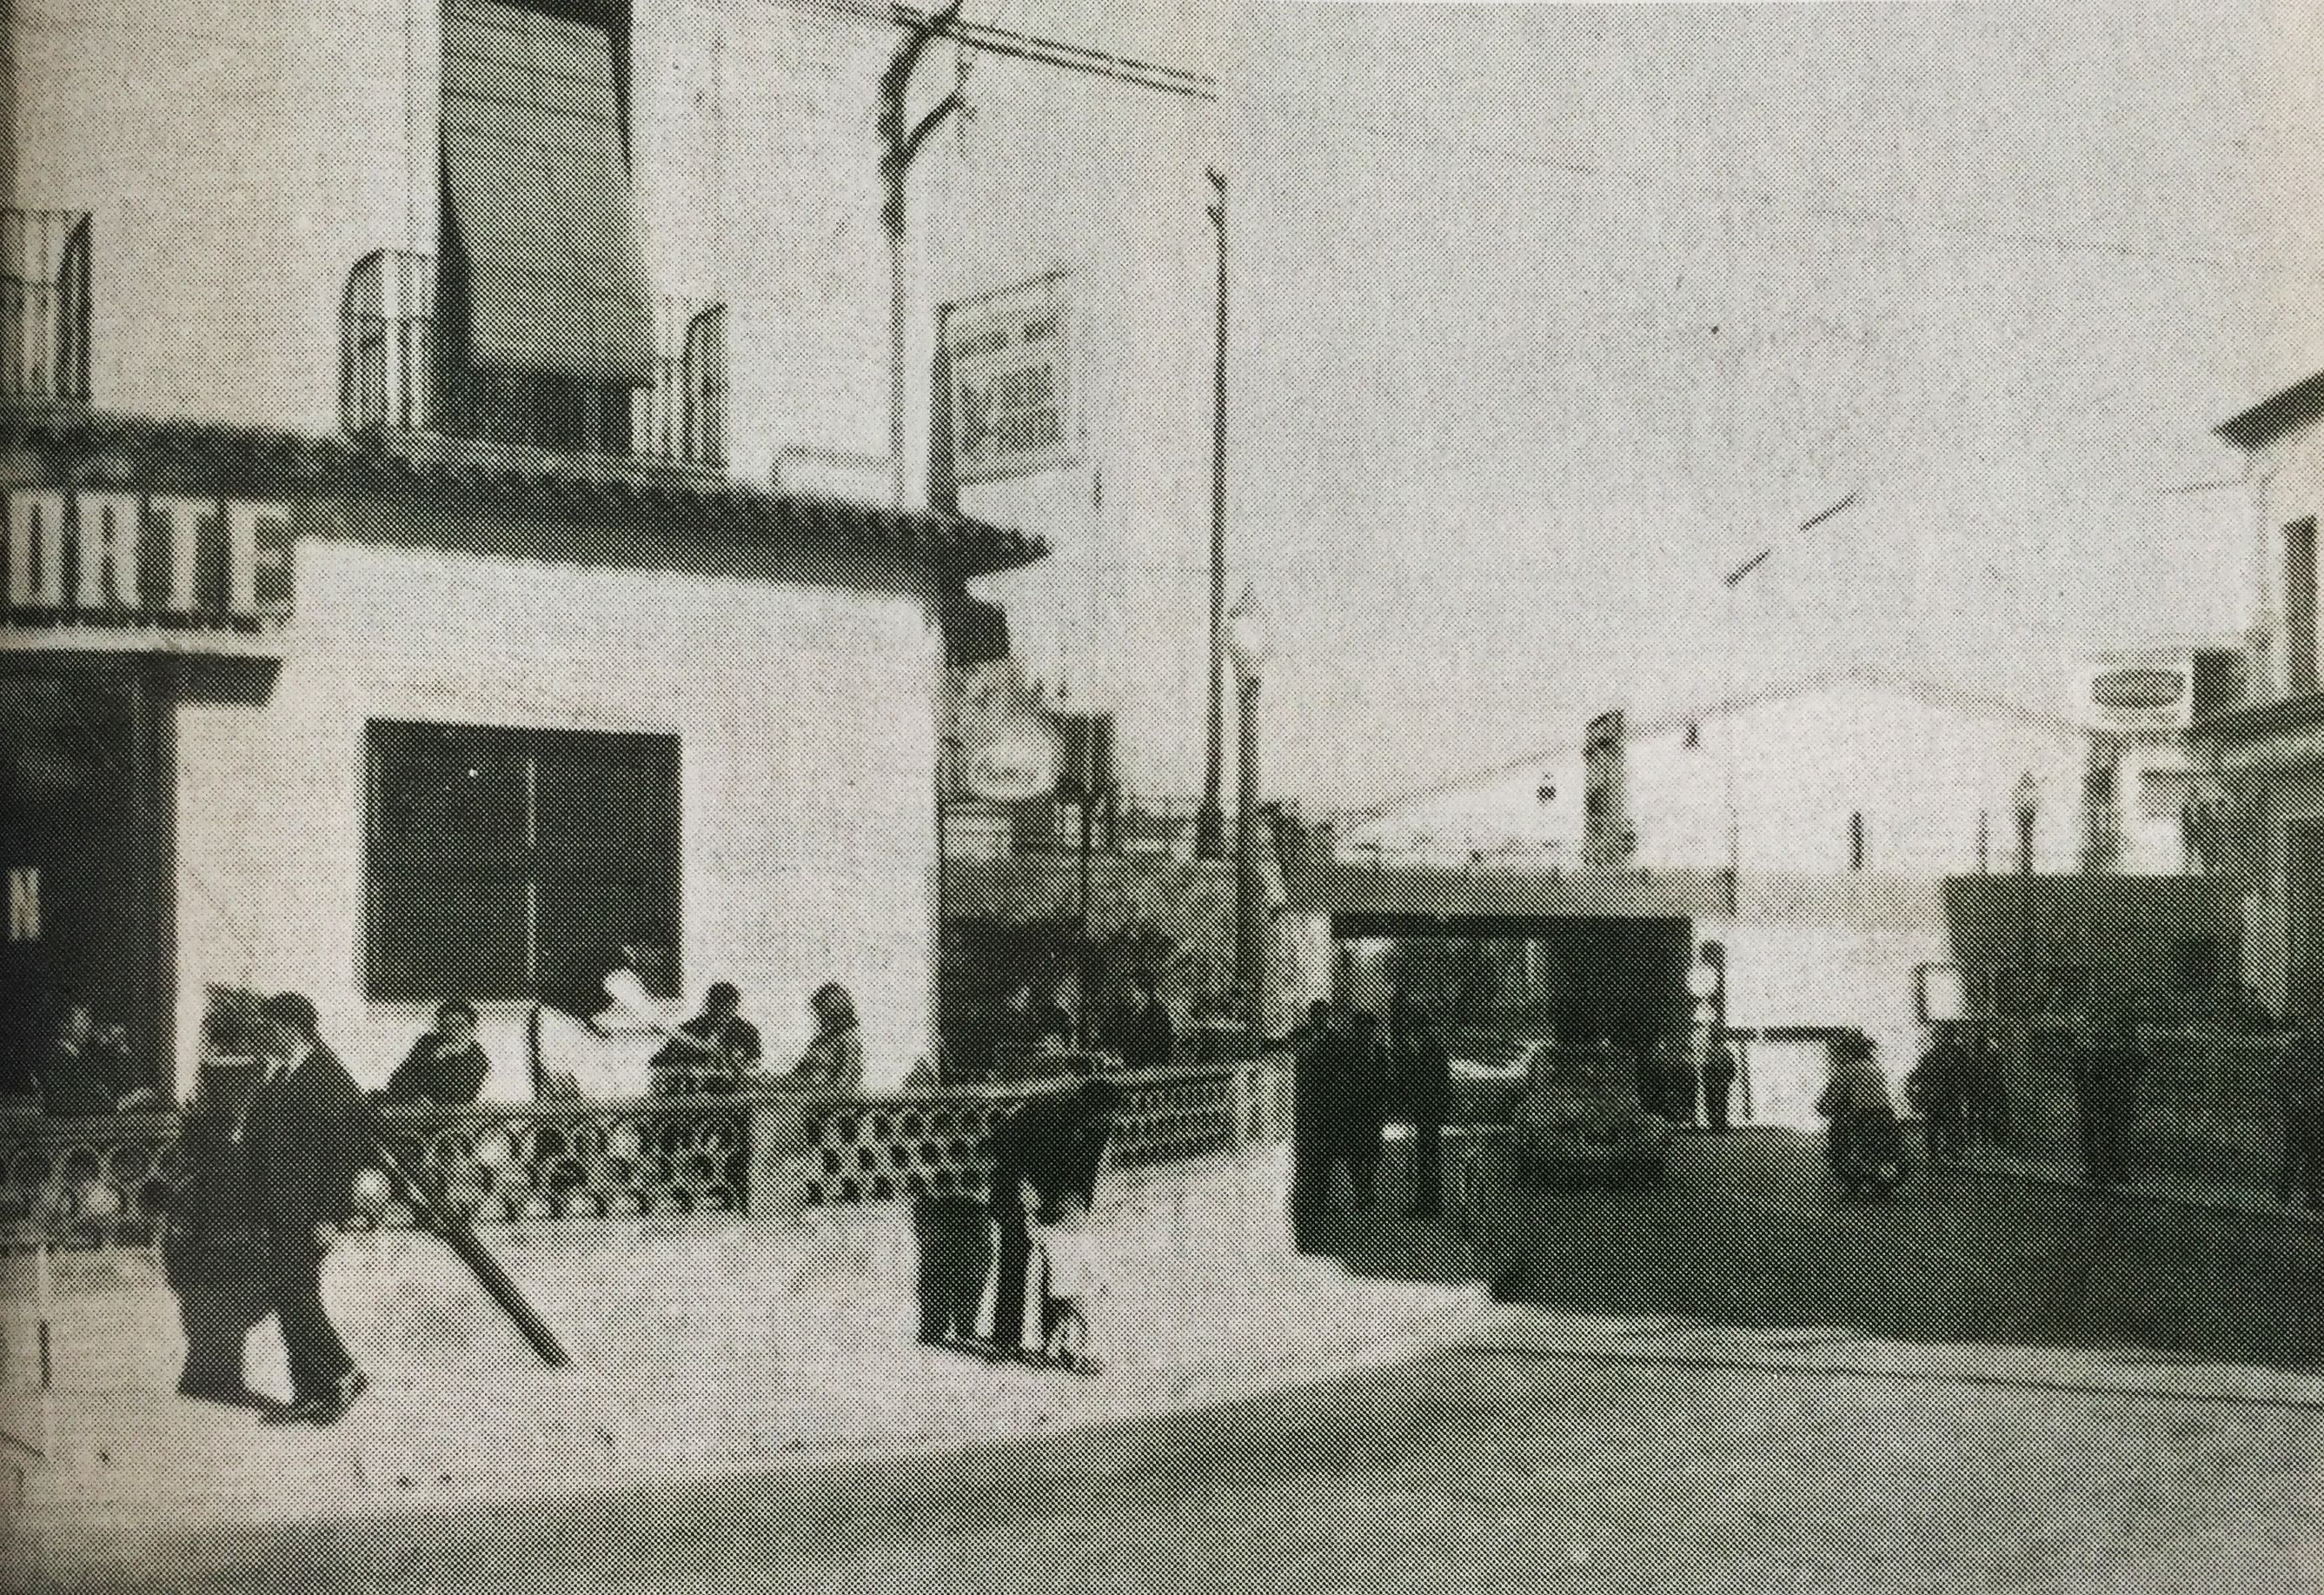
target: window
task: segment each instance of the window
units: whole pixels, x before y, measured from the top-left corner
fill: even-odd
[[[1858,811],[1850,814],[1849,825],[1849,870],[1861,872],[1867,866],[1867,830],[1864,814]]]
[[[536,414],[539,436],[495,438],[497,441],[625,452],[629,445],[628,394],[653,380],[652,313],[631,181],[627,116],[629,19],[622,0],[444,0],[441,119],[444,359],[464,379],[447,383],[448,410],[481,405],[489,415]]]
[[[571,983],[577,970],[612,963],[610,954],[624,941],[644,941],[673,954],[648,983],[661,997],[678,996],[680,918],[680,747],[678,738],[377,722],[368,728],[366,987],[374,1000],[427,1002],[520,998]]]
[[[1690,721],[1684,724],[1683,738],[1683,748],[1687,750],[1697,750],[1701,747],[1702,731],[1699,722]]]

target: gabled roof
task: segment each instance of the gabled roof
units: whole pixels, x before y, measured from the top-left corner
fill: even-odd
[[[2239,448],[2251,451],[2282,435],[2324,420],[2324,373],[2318,373],[2289,386],[2218,426],[2215,434]]]
[[[2052,714],[1972,689],[1896,672],[1857,666],[1820,672],[1789,682],[1736,695],[1704,705],[1629,723],[1625,740],[1636,741],[1681,733],[1688,725],[1711,723],[1757,707],[1853,688],[1890,691],[1932,705],[1985,719],[2007,720],[2063,735],[2081,734],[2090,728],[2067,715]],[[1481,787],[1553,761],[1575,759],[1583,750],[1579,735],[1530,754],[1348,812],[1342,818],[1359,821],[1380,819],[1405,808]]]

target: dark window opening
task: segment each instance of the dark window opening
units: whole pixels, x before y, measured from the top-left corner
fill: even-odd
[[[1867,866],[1867,831],[1864,815],[1859,811],[1851,813],[1849,825],[1849,867],[1852,871],[1862,871]]]
[[[642,942],[669,954],[647,979],[656,996],[679,996],[681,878],[680,742],[675,737],[376,722],[368,728],[366,986],[374,1000],[512,1000],[600,977],[623,942]]]

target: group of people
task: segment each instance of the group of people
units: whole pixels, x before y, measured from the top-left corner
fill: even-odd
[[[932,1192],[916,1199],[914,1218],[919,1253],[919,1341],[926,1345],[972,1351],[999,1360],[1047,1361],[1091,1372],[1087,1298],[1094,1284],[1089,1222],[1120,1103],[1120,1089],[1088,1054],[1076,1054],[1073,1066],[1081,1076],[1074,1087],[1029,1099],[996,1127],[989,1147],[991,1168],[986,1192]],[[982,1332],[988,1297],[990,1331]]]
[[[188,1356],[178,1389],[186,1397],[260,1409],[269,1422],[333,1424],[364,1393],[365,1382],[323,1305],[319,1278],[333,1238],[352,1217],[355,1177],[378,1156],[389,1126],[379,1110],[386,1104],[455,1106],[477,1102],[492,1065],[477,1037],[478,1010],[464,1000],[445,1001],[379,1092],[366,1094],[322,1037],[316,1006],[300,993],[283,992],[259,1002],[249,1064],[208,1063],[185,1113],[180,1139],[180,1180],[168,1202],[161,1247],[168,1278],[179,1300]],[[731,982],[713,984],[698,1014],[673,1028],[653,1064],[657,1090],[678,1092],[733,1088],[761,1055],[757,1028],[740,1018],[740,993]],[[811,999],[816,1028],[791,1078],[807,1085],[853,1091],[862,1084],[862,1052],[854,1005],[843,986],[825,984]],[[270,1315],[277,1321],[290,1369],[292,1398],[280,1404],[253,1393],[243,1374],[248,1336]]]
[[[1452,1107],[1450,1055],[1427,1009],[1399,990],[1392,993],[1386,1018],[1333,998],[1317,1000],[1292,1039],[1296,1065],[1294,1126],[1295,1205],[1304,1212],[1318,1212],[1330,1204],[1337,1180],[1344,1171],[1355,1210],[1369,1213],[1375,1204],[1387,1124],[1397,1120],[1412,1126],[1412,1213],[1425,1219],[1442,1215],[1443,1132]]]
[[[955,1060],[954,1079],[1004,1079],[1017,1059],[1068,1052],[1085,1046],[1098,1047],[1120,1058],[1124,1068],[1133,1072],[1170,1066],[1178,1036],[1176,1019],[1152,972],[1141,971],[1130,979],[1119,1000],[1093,1022],[1084,1023],[1079,981],[1071,975],[1048,983],[1044,992],[1030,980],[1011,984],[1007,999],[986,1017],[969,1056]]]

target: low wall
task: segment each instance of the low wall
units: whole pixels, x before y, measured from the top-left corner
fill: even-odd
[[[982,1193],[989,1166],[988,1142],[994,1127],[1028,1098],[1071,1086],[1056,1080],[873,1097],[768,1090],[718,1096],[383,1110],[398,1160],[447,1205],[486,1224],[520,1224],[576,1218],[731,1212],[782,1217],[821,1206],[890,1202],[929,1193]],[[84,1119],[0,1120],[0,1222],[18,1244],[39,1236],[67,1246],[139,1245],[152,1240],[177,1168],[178,1115],[168,1112]],[[1152,1166],[1280,1139],[1289,1122],[1283,1060],[1269,1058],[1116,1075],[1124,1097],[1111,1156],[1123,1167]],[[365,1222],[408,1227],[415,1219],[374,1172],[358,1184]]]

